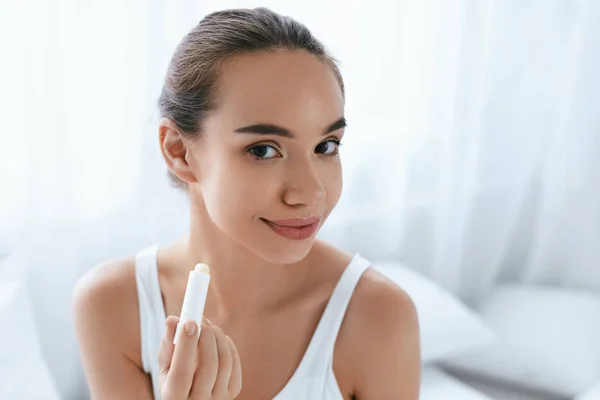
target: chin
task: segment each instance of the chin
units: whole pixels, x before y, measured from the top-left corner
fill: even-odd
[[[245,248],[270,264],[279,265],[291,265],[301,262],[310,252],[315,243],[317,234],[320,229],[320,225],[311,236],[304,239],[293,239],[282,236],[271,230],[264,221],[259,220],[258,225],[252,224],[249,228],[242,231],[238,231],[240,242]]]

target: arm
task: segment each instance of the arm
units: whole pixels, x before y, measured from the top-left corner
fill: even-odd
[[[132,262],[122,260],[109,263],[92,269],[78,282],[73,295],[73,309],[78,342],[88,385],[93,399],[153,399],[151,382],[140,366],[139,356],[133,356],[135,351],[139,352],[139,314],[137,310],[137,292]]]
[[[420,349],[418,319],[415,307],[408,294],[392,282],[381,276],[373,279],[366,279],[361,289],[362,301],[357,305],[359,318],[356,332],[356,343],[362,343],[356,355],[358,359],[354,364],[354,393],[357,400],[386,399],[417,400],[419,396],[420,380]],[[368,271],[372,274],[380,275],[373,271]]]

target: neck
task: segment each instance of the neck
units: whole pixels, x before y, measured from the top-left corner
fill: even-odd
[[[308,257],[295,264],[272,264],[263,259],[234,240],[217,227],[204,210],[192,207],[190,214],[190,230],[184,246],[185,265],[191,267],[200,261],[210,266],[211,280],[205,313],[210,318],[221,323],[246,318],[255,318],[270,312],[285,304],[306,286],[310,271]]]

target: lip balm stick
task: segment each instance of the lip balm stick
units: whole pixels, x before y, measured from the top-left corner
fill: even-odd
[[[205,305],[210,279],[210,268],[205,264],[200,263],[195,266],[194,270],[190,271],[185,293],[184,300],[180,317],[176,330],[173,343],[177,344],[179,337],[182,333],[182,328],[186,321],[193,320],[197,322],[199,334],[201,329],[201,323]]]

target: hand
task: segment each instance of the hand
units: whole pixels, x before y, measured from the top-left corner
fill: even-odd
[[[158,354],[158,362],[160,370],[160,381],[159,386],[163,400],[230,400],[235,398],[241,390],[242,383],[241,374],[241,365],[238,351],[230,337],[225,335],[222,330],[205,319],[202,322],[199,341],[196,321],[187,321],[181,330],[177,345],[172,344],[179,318],[175,316],[169,316],[166,320],[167,327]]]

